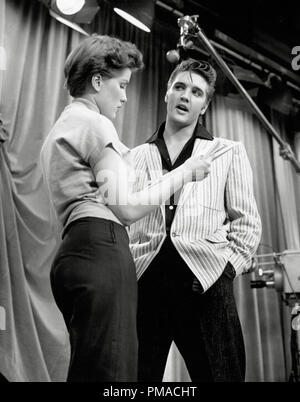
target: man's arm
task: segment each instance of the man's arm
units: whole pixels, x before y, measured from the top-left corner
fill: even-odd
[[[228,246],[231,251],[229,261],[235,269],[237,276],[250,267],[252,257],[256,251],[261,237],[261,222],[253,192],[253,182],[252,171],[245,148],[242,143],[238,143],[234,150],[233,160],[229,171],[225,191],[225,199],[227,212],[230,223],[230,228],[228,236],[229,244]]]

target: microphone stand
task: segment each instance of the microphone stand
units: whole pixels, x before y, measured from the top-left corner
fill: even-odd
[[[266,130],[273,136],[280,146],[280,154],[285,160],[289,160],[293,165],[297,173],[300,173],[300,164],[293,152],[289,144],[282,140],[280,136],[269,121],[267,119],[247,92],[222,58],[217,52],[197,23],[198,15],[186,16],[178,18],[178,24],[180,27],[180,45],[186,49],[191,49],[202,52],[200,48],[194,45],[190,38],[194,36],[198,37],[203,43],[216,62],[224,73],[244,98],[252,110],[258,118]]]
[[[288,379],[289,382],[300,382],[300,292],[299,275],[300,249],[298,250],[287,250],[281,253],[261,254],[255,256],[252,261],[252,266],[248,272],[258,272],[259,280],[251,280],[250,283],[251,288],[274,288],[281,295],[281,301],[285,303],[291,310],[290,348],[291,366],[291,372]],[[288,372],[287,363],[287,358],[285,348],[285,337],[284,316],[283,305],[280,308],[280,322],[283,344],[285,371]],[[268,268],[273,265],[273,269]]]

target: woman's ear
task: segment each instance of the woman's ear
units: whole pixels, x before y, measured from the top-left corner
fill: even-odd
[[[166,93],[164,101],[165,101],[166,104],[168,101],[168,93]]]
[[[92,77],[91,83],[93,88],[94,88],[98,93],[100,89],[102,84],[102,78],[100,74],[94,74]]]

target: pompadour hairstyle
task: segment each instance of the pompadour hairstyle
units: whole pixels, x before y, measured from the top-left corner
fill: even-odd
[[[178,64],[171,74],[167,84],[169,89],[179,72],[192,72],[197,74],[201,76],[205,79],[208,84],[209,88],[207,94],[207,100],[209,103],[212,98],[215,91],[215,86],[216,82],[217,74],[215,70],[208,62],[200,60],[196,60],[191,58],[185,60]]]

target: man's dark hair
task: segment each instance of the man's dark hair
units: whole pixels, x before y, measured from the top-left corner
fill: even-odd
[[[205,79],[209,86],[207,94],[207,100],[209,103],[212,98],[215,91],[215,86],[216,82],[217,74],[215,70],[207,61],[197,60],[190,58],[185,60],[178,64],[171,74],[167,84],[169,89],[179,72],[188,72],[197,74],[201,76]]]
[[[66,80],[66,84],[71,96],[76,97],[81,96],[84,92],[93,75],[98,73],[103,77],[113,77],[117,71],[125,68],[129,68],[133,71],[143,68],[143,58],[142,54],[133,43],[123,41],[117,38],[105,35],[93,35],[84,40],[71,52],[66,61],[64,71]]]

